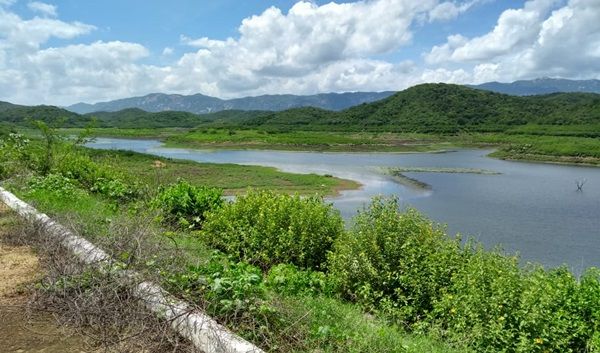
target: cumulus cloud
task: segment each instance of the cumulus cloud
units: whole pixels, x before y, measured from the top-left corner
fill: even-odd
[[[181,87],[191,86],[193,82],[204,82],[205,88],[221,96],[283,92],[310,93],[326,90],[390,89],[402,86],[399,79],[406,71],[406,63],[392,63],[371,59],[372,56],[391,52],[409,44],[412,40],[414,23],[438,5],[438,0],[378,0],[339,4],[333,2],[321,6],[305,1],[297,2],[286,14],[273,6],[260,14],[244,19],[239,28],[239,39],[216,40],[205,37],[196,39],[182,36],[181,43],[199,49],[195,52],[185,54],[170,71],[169,80]]]
[[[413,24],[438,5],[440,0],[365,0],[352,3],[330,3],[320,6],[308,1],[299,1],[286,13],[273,6],[259,14],[244,19],[239,27],[237,37],[220,40],[209,38],[192,38],[182,35],[179,43],[190,49],[169,66],[142,65],[139,60],[149,55],[148,50],[138,44],[113,41],[52,48],[42,48],[51,37],[70,39],[84,35],[94,30],[94,26],[76,22],[65,22],[49,17],[24,19],[8,11],[0,12],[0,73],[14,77],[12,85],[20,88],[5,90],[14,94],[8,98],[27,103],[52,101],[61,104],[71,103],[75,100],[95,101],[157,91],[185,93],[202,93],[225,97],[270,93],[313,93],[325,91],[374,90],[403,88],[408,80],[418,76],[413,62],[391,63],[371,57],[397,50],[410,43],[413,35]],[[162,51],[165,56],[174,53],[169,46]],[[30,2],[31,7],[42,8]]]
[[[467,38],[459,34],[449,36],[446,43],[434,47],[425,56],[426,62],[431,65],[457,64],[472,65],[473,81],[482,82],[489,80],[499,80],[506,81],[522,78],[532,78],[542,76],[555,76],[575,78],[599,77],[600,67],[600,10],[600,2],[596,0],[571,0],[565,3],[553,0],[532,0],[525,3],[522,9],[507,9],[501,14],[495,27],[488,33],[478,37]]]
[[[115,40],[84,43],[85,35],[97,29],[93,25],[76,22],[65,22],[51,15],[57,9],[46,11],[44,16],[25,19],[10,11],[10,0],[0,1],[0,99],[27,104],[49,103],[66,105],[80,101],[92,102],[155,92],[182,93],[202,93],[226,98],[271,93],[311,94],[319,92],[365,90],[394,90],[424,82],[444,82],[465,83],[545,76],[584,77],[599,76],[600,67],[600,0],[529,0],[521,8],[505,10],[489,33],[471,38],[459,33],[449,36],[446,42],[433,47],[420,59],[391,62],[383,59],[387,53],[401,51],[412,43],[414,31],[437,21],[448,21],[487,0],[455,1],[425,0],[367,0],[351,3],[318,5],[307,1],[297,2],[287,13],[273,7],[241,21],[236,37],[222,40],[207,37],[193,38],[182,34],[177,44],[188,51],[177,57],[171,45],[162,50],[163,59],[171,62],[163,66],[145,64],[151,53],[143,45]],[[64,46],[48,47],[51,37],[79,41]]]
[[[440,3],[430,10],[428,14],[428,18],[429,22],[438,21],[446,21],[454,19],[463,13],[469,10],[470,8],[479,3],[484,2],[484,0],[474,0],[461,3],[451,1],[447,1]]]
[[[534,42],[541,28],[542,21],[557,0],[534,0],[526,3],[522,9],[510,9],[503,12],[500,16],[496,25],[492,31],[482,36],[473,38],[469,40],[460,35],[455,35],[448,37],[448,42],[441,46],[434,46],[430,53],[426,58],[429,63],[437,63],[445,61],[480,61],[487,60],[508,53]]]
[[[35,2],[31,2],[27,5],[29,9],[40,14],[52,17],[56,17],[57,15],[57,7],[53,5],[37,1],[33,1]]]

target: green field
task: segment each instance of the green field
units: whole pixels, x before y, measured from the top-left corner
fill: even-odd
[[[332,195],[336,194],[341,190],[359,188],[359,184],[353,181],[313,174],[298,174],[282,172],[272,167],[250,166],[231,164],[198,163],[191,161],[167,159],[155,156],[131,152],[119,151],[87,150],[86,153],[92,156],[93,160],[100,164],[106,164],[134,176],[152,188],[176,182],[180,178],[199,185],[207,185],[222,188],[226,194],[233,195],[245,192],[247,188],[268,189],[283,193],[290,193]],[[156,161],[162,162],[161,167],[156,168]]]

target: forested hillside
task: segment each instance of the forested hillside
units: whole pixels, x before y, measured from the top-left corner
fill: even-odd
[[[168,111],[152,113],[137,109],[127,109],[116,112],[102,112],[80,115],[52,106],[23,107],[6,103],[0,104],[0,122],[22,124],[33,119],[52,121],[63,119],[62,126],[67,127],[81,127],[96,119],[97,127],[136,128],[192,127],[200,126],[236,128],[258,128],[268,130],[303,130],[372,131],[454,133],[462,131],[473,132],[501,132],[523,125],[600,125],[600,95],[591,93],[559,93],[537,96],[518,97],[469,88],[464,86],[447,84],[425,84],[415,86],[384,99],[371,103],[365,103],[339,112],[309,107],[291,109],[279,112],[230,110],[200,115],[186,112]]]

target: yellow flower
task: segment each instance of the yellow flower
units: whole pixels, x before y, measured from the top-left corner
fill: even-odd
[[[535,344],[541,345],[544,342],[542,338],[535,338],[534,340]]]

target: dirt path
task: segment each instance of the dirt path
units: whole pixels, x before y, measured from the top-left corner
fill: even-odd
[[[6,236],[15,229],[16,220],[3,203],[0,202],[0,351],[8,353],[73,353],[86,352],[83,342],[79,337],[71,336],[57,325],[52,316],[48,313],[30,312],[27,305],[31,295],[27,288],[40,277],[41,271],[36,254],[28,246],[14,246],[6,243]]]

